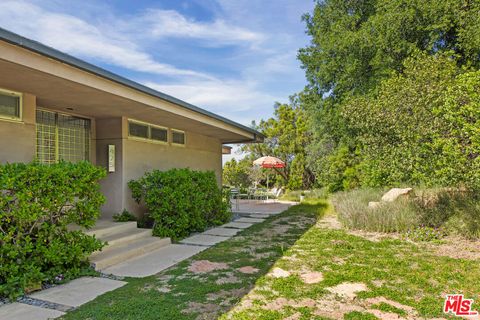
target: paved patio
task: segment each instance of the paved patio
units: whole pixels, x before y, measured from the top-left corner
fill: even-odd
[[[271,200],[254,200],[239,199],[237,207],[237,200],[232,200],[232,212],[240,214],[272,214],[279,213],[286,210],[291,206],[297,204],[296,202],[287,201]]]

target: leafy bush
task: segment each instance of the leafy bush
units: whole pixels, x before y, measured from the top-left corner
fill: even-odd
[[[137,221],[137,220],[136,216],[135,216],[128,211],[129,210],[124,209],[121,213],[113,215],[113,220],[117,222],[122,222]]]
[[[137,227],[140,228],[149,229],[153,229],[155,222],[153,218],[150,214],[147,213],[137,219]]]
[[[421,192],[415,199],[415,204],[420,215],[422,225],[429,226],[435,228],[443,227],[448,232],[452,234],[456,234],[470,238],[480,238],[480,194],[476,192],[459,189],[445,189],[429,190]]]
[[[457,234],[470,238],[480,238],[480,195],[474,192],[458,189],[443,188],[439,189],[416,190],[415,195],[408,198],[401,198],[393,202],[382,202],[377,208],[368,208],[368,201],[379,201],[383,193],[380,189],[364,189],[347,192],[340,192],[334,195],[332,200],[340,220],[347,228],[383,232],[409,232],[411,237],[421,240],[435,235],[426,235],[433,230],[440,236],[439,230],[443,233]]]
[[[83,232],[67,230],[67,225],[74,223],[87,228],[93,226],[99,214],[99,209],[105,198],[99,191],[98,180],[105,176],[105,171],[86,162],[75,164],[61,162],[53,165],[29,164],[7,164],[0,167],[0,296],[8,296],[12,298],[31,288],[37,288],[43,283],[76,276],[88,265],[88,255],[102,247],[102,243],[93,236],[87,236]]]
[[[420,52],[405,60],[403,73],[394,74],[389,78],[381,82],[375,91],[349,100],[343,107],[343,115],[362,146],[362,161],[359,166],[361,185],[374,187],[404,183],[417,185],[422,184],[430,187],[439,186],[457,187],[464,184],[472,189],[480,190],[480,141],[477,136],[480,129],[480,95],[477,90],[480,85],[480,72],[458,68],[458,61],[452,53],[447,53],[430,56]]]
[[[425,242],[442,239],[446,234],[444,230],[439,228],[425,227],[418,227],[411,230],[410,230],[405,233],[405,238],[412,241],[418,242],[423,241],[421,242]]]
[[[341,221],[348,229],[360,229],[369,231],[386,232],[405,232],[420,224],[419,218],[414,205],[409,201],[405,199],[401,199],[394,202],[386,202],[375,208],[369,208],[367,204],[371,201],[377,201],[381,198],[382,194],[381,190],[373,189],[367,189],[363,190],[356,190],[349,192],[340,192],[334,195],[333,199],[333,203]]]
[[[218,186],[214,172],[210,171],[206,172],[194,171],[187,169],[174,169],[167,171],[154,170],[138,180],[131,180],[128,185],[132,191],[132,195],[137,203],[144,201],[149,211],[150,216],[154,219],[153,235],[178,239],[186,237],[191,233],[203,231],[210,226],[223,224],[231,219],[231,214],[228,209],[229,205],[222,197],[222,192]]]

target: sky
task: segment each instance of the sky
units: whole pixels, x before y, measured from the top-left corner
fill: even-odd
[[[288,102],[289,96],[303,89],[306,83],[303,71],[296,57],[298,49],[307,45],[309,40],[305,33],[305,25],[301,18],[304,13],[312,11],[314,5],[313,0],[140,0],[80,0],[1,0],[0,5],[0,27],[45,44],[160,91],[248,126],[252,120],[266,119],[272,115],[274,102]]]

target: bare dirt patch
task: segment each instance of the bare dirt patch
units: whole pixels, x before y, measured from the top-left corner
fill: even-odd
[[[218,270],[228,269],[228,264],[224,263],[210,262],[212,261],[204,260],[197,260],[199,261],[195,261],[189,266],[188,271],[194,273],[206,273]]]
[[[316,226],[321,228],[338,229],[342,229],[342,226],[335,215],[331,214],[326,216],[322,219],[317,222]]]
[[[305,271],[300,274],[300,278],[302,279],[304,283],[309,284],[313,284],[321,282],[323,279],[323,275],[321,272],[311,271]]]
[[[229,284],[238,283],[242,281],[232,273],[229,272],[224,276],[216,280],[215,283],[219,285],[225,284]]]
[[[251,266],[245,266],[243,267],[237,269],[237,270],[242,273],[247,274],[253,274],[258,272],[260,270]]]
[[[334,294],[347,299],[352,300],[356,298],[356,293],[363,291],[367,291],[368,290],[367,286],[363,283],[355,283],[345,282],[333,287],[326,288],[326,291],[327,290]]]
[[[370,232],[359,230],[348,230],[347,233],[356,236],[361,237],[370,241],[377,242],[379,242],[386,239],[401,239],[401,235],[396,233],[386,233],[374,232]]]
[[[437,244],[427,244],[426,246],[437,255],[450,257],[456,259],[461,259],[476,260],[480,259],[480,240],[468,240],[463,238],[457,237],[447,237],[443,239],[445,243]]]

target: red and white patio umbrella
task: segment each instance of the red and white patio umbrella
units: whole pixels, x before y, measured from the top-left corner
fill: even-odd
[[[254,165],[260,166],[264,168],[283,168],[287,165],[283,161],[275,157],[269,156],[266,156],[259,158],[254,161],[253,162]],[[267,188],[268,190],[269,181],[269,177],[267,174]]]

